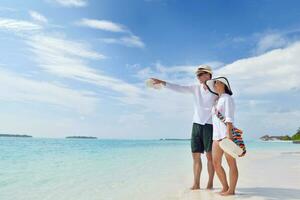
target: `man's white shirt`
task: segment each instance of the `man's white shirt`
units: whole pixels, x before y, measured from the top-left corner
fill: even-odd
[[[194,104],[194,110],[193,123],[202,124],[200,125],[208,124],[212,124],[212,115],[211,111],[213,106],[214,105],[217,98],[217,96],[216,95],[211,93],[208,89],[204,89],[204,85],[202,84],[186,86],[183,86],[171,83],[166,82],[166,88],[182,93],[188,93],[193,94]]]

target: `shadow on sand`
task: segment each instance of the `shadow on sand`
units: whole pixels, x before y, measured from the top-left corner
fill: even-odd
[[[218,194],[217,193],[218,189],[212,190],[199,190],[193,191],[187,190],[181,194],[179,200],[300,200],[300,189],[284,188],[259,187],[254,187],[252,188],[238,188],[236,195],[231,196],[227,196],[225,197]]]
[[[238,199],[246,199],[250,197],[251,197],[251,200],[255,195],[255,197],[259,197],[265,200],[299,200],[300,198],[300,189],[279,188],[261,187],[255,187],[253,188],[239,188],[238,191],[238,196],[237,194]]]

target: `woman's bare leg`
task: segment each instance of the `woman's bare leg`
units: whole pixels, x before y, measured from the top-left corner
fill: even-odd
[[[225,155],[227,162],[229,166],[229,189],[225,192],[221,194],[225,196],[231,195],[234,195],[238,179],[238,170],[237,166],[236,159],[225,153]]]
[[[213,159],[214,168],[221,183],[223,188],[222,189],[220,193],[222,193],[228,191],[229,187],[227,181],[225,172],[223,167],[222,166],[222,157],[224,153],[222,149],[219,146],[219,142],[217,141],[213,141],[213,145],[212,149]]]

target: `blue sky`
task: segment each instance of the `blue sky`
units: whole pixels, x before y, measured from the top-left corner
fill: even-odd
[[[63,137],[69,135],[92,135],[101,138],[139,139],[166,138],[189,138],[193,111],[191,96],[179,94],[166,90],[157,91],[145,88],[144,81],[150,77],[155,77],[179,84],[187,85],[195,83],[194,71],[199,64],[210,64],[215,72],[215,76],[224,75],[228,77],[233,88],[237,107],[236,114],[236,125],[245,131],[245,137],[251,139],[266,134],[293,134],[300,126],[300,108],[299,101],[300,81],[298,77],[300,72],[300,22],[299,1],[236,1],[196,1],[162,0],[46,0],[14,1],[2,0],[0,6],[0,54],[0,107],[1,133],[24,133],[39,137]]]

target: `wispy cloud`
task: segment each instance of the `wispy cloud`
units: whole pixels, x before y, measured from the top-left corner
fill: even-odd
[[[274,49],[280,48],[284,48],[291,44],[292,44],[300,40],[300,29],[287,29],[283,30],[269,30],[262,33],[258,33],[253,35],[254,38],[257,39],[257,44],[255,50],[254,48],[254,53],[257,55],[261,54]]]
[[[38,34],[33,36],[29,39],[28,43],[33,49],[36,54],[39,51],[45,55],[52,56],[54,56],[51,58],[66,58],[70,57],[75,59],[79,57],[79,58],[98,59],[103,59],[106,57],[105,56],[90,49],[87,44],[72,41],[65,39],[61,37],[55,37],[47,36],[42,34]]]
[[[41,35],[37,35],[28,40],[27,43],[34,54],[34,60],[37,62],[38,66],[47,72],[58,76],[72,79],[89,83],[114,92],[119,96],[130,98],[134,98],[140,95],[140,89],[133,85],[119,79],[106,75],[101,71],[90,67],[88,63],[90,59],[100,59],[104,58],[104,56],[93,51],[88,49],[85,45],[77,42],[66,40],[68,39],[49,36]]]
[[[63,36],[51,36],[48,34],[43,33],[43,29],[37,32],[31,32],[27,35],[23,35],[19,38],[25,41],[29,48],[29,51],[33,53],[32,58],[37,64],[37,66],[45,72],[55,75],[59,77],[67,78],[82,82],[92,84],[111,93],[111,97],[124,103],[129,103],[134,104],[142,93],[140,89],[134,85],[113,77],[107,75],[100,70],[97,70],[90,66],[90,61],[104,59],[107,57],[95,51],[86,43],[83,42],[79,42],[67,39]],[[0,27],[14,32],[17,30],[27,30],[18,26],[6,26],[4,22],[14,22],[17,24],[23,24],[27,25],[27,23],[19,23],[24,21],[13,20],[9,19],[4,19],[1,27],[1,19],[0,22]],[[30,25],[34,23],[28,23]],[[39,27],[41,26],[37,25],[35,26]]]
[[[277,33],[271,33],[273,34],[269,34],[265,35],[259,39],[256,49],[255,48],[256,54],[261,54],[270,50],[282,47],[284,47],[289,44],[289,42],[287,38],[285,38],[283,34]]]
[[[112,21],[103,20],[89,19],[84,18],[77,22],[75,23],[78,25],[101,30],[113,32],[128,32],[127,28],[124,26],[120,24],[112,22]]]
[[[1,90],[0,99],[5,101],[26,102],[35,102],[44,103],[57,106],[61,106],[65,109],[67,109],[78,112],[82,114],[87,114],[91,113],[95,109],[97,101],[95,94],[89,91],[80,91],[76,90],[60,85],[44,81],[40,81],[34,80],[13,72],[0,67],[0,88]]]
[[[84,7],[88,5],[88,0],[47,0],[53,2],[54,2],[62,6],[67,7]]]
[[[118,44],[130,47],[144,48],[145,46],[144,42],[137,36],[132,33],[126,26],[110,21],[105,20],[89,19],[84,18],[74,24],[81,26],[87,27],[100,30],[118,33],[124,33],[127,35],[119,38],[101,38],[100,41],[101,41],[108,44]]]
[[[47,18],[41,14],[35,11],[31,10],[30,12],[29,10],[29,15],[31,16],[33,20],[38,21],[36,22],[46,23],[48,22]]]
[[[17,11],[17,9],[9,7],[4,7],[0,6],[0,13],[1,11],[6,12],[13,12]]]
[[[132,47],[136,47],[143,48],[145,45],[138,36],[131,35],[130,37],[124,37],[120,39],[121,43],[127,46]]]
[[[18,20],[5,18],[0,18],[0,29],[5,29],[5,30],[18,32],[21,31],[34,31],[42,29],[42,27],[40,25],[30,22],[22,20]]]
[[[217,46],[222,48],[226,47],[243,50],[248,49],[249,56],[254,56],[261,55],[272,50],[280,48],[284,48],[300,40],[300,29],[294,28],[279,30],[273,29],[268,29],[260,32],[256,32],[248,35],[228,36],[224,38],[222,42],[218,43]]]
[[[124,45],[130,47],[144,48],[145,46],[145,45],[141,40],[139,37],[131,35],[132,36],[128,36],[119,38],[107,38],[101,39],[99,40],[105,43],[112,44],[117,44]]]

